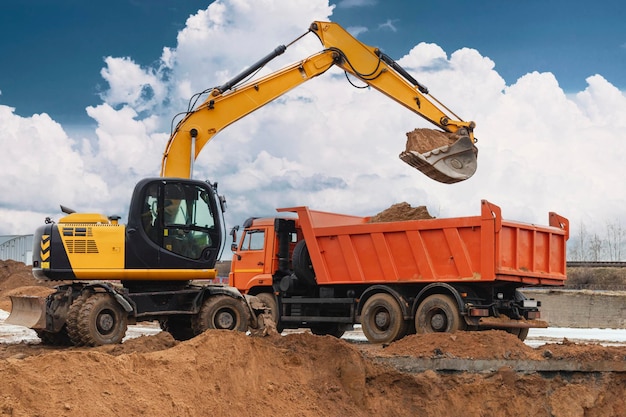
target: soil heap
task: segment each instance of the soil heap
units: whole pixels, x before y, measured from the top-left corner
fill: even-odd
[[[437,148],[454,144],[461,136],[455,134],[437,130],[424,128],[418,128],[406,133],[407,138],[406,147],[406,152],[413,151],[424,154]]]
[[[408,202],[402,202],[393,205],[379,213],[369,219],[370,223],[399,221],[412,220],[432,219],[433,217],[429,214],[428,209],[424,206],[412,207]]]
[[[626,348],[576,344],[566,341],[534,349],[522,343],[513,335],[500,331],[442,333],[408,336],[387,346],[351,343],[328,336],[316,336],[306,333],[253,337],[237,332],[210,330],[186,342],[177,342],[166,332],[128,340],[121,344],[94,348],[74,347],[53,347],[24,343],[0,344],[0,416],[95,417],[118,415],[175,416],[300,416],[450,416],[626,416],[626,376],[622,373],[601,373],[589,377],[577,374],[547,376],[518,374],[505,367],[494,373],[478,374],[441,374],[431,371],[415,374],[402,373],[388,364],[378,363],[377,358],[411,357],[428,358],[454,357],[463,358],[539,360],[566,358],[579,361],[626,360]],[[46,290],[29,275],[30,269],[22,264],[0,261],[0,300],[12,291],[23,291],[24,287],[8,288],[17,283]]]

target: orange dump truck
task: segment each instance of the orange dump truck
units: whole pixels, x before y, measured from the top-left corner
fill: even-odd
[[[539,302],[525,297],[518,289],[525,286],[561,286],[566,278],[566,242],[569,236],[569,221],[555,213],[549,213],[549,227],[503,220],[499,206],[482,200],[480,216],[376,223],[369,223],[370,218],[316,211],[303,207],[283,208],[276,211],[291,214],[270,218],[250,218],[244,224],[241,239],[237,242],[237,228],[233,229],[233,256],[229,283],[245,294],[256,295],[271,307],[278,328],[309,328],[314,334],[330,334],[338,337],[359,322],[367,339],[374,343],[388,343],[411,333],[448,332],[460,330],[502,329],[517,335],[523,341],[531,327],[546,327],[547,323],[540,320]]]

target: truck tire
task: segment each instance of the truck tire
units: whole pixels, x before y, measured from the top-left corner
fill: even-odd
[[[270,293],[260,293],[255,296],[264,303],[271,311],[271,317],[274,322],[274,324],[278,326],[279,316],[278,307],[276,299],[274,295]]]
[[[415,319],[415,329],[418,334],[440,332],[454,332],[458,330],[465,330],[466,324],[459,312],[459,309],[454,299],[447,295],[441,294],[435,294],[424,299],[417,309]]]
[[[302,279],[303,283],[312,286],[316,286],[315,274],[308,249],[305,241],[301,239],[295,246],[293,251],[292,260],[293,268],[295,273],[298,278]]]
[[[312,325],[310,329],[312,334],[322,336],[327,335],[332,336],[336,338],[340,338],[344,335],[345,331],[342,325],[335,323],[323,323],[325,324]]]
[[[403,337],[406,335],[406,326],[400,306],[394,297],[385,293],[373,294],[365,303],[361,315],[361,321],[362,329],[367,339],[372,343],[390,343]]]
[[[225,295],[219,295],[215,296],[209,296],[204,302],[197,316],[192,319],[192,326],[195,333],[199,334],[209,329],[218,329],[233,330],[245,332],[248,328],[249,315],[248,310],[243,300],[238,299]]]
[[[192,327],[191,318],[188,316],[172,316],[165,319],[159,321],[161,329],[171,334],[174,339],[178,341],[184,341],[188,340],[192,338],[196,335]]]
[[[506,331],[516,336],[519,340],[524,341],[527,337],[529,332],[529,328],[507,328]]]
[[[77,327],[81,342],[86,346],[95,346],[120,343],[124,337],[127,329],[127,314],[115,299],[111,295],[104,293],[94,293],[84,303],[80,309],[77,320]]]

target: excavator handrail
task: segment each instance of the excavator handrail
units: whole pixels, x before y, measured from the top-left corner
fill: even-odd
[[[428,90],[380,50],[363,44],[336,23],[315,21],[308,30],[316,34],[325,49],[289,66],[239,86],[237,84],[284,52],[286,47],[281,45],[265,57],[220,87],[212,89],[204,102],[188,112],[177,125],[169,139],[162,159],[161,176],[191,178],[193,173],[193,163],[204,147],[216,134],[229,125],[258,109],[299,85],[325,72],[335,65],[339,67],[445,131],[469,136],[471,143],[475,141],[473,134],[474,123],[454,119],[426,97]]]

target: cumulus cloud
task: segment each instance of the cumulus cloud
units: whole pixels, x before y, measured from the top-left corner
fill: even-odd
[[[438,99],[464,119],[476,121],[480,165],[474,177],[456,185],[438,184],[398,160],[409,130],[431,126],[420,117],[372,89],[354,89],[337,68],[306,83],[220,132],[197,159],[194,176],[218,181],[230,204],[226,223],[233,225],[252,215],[270,214],[280,206],[308,205],[316,209],[370,215],[403,200],[415,205],[425,205],[438,217],[478,215],[482,198],[500,205],[506,218],[547,225],[549,210],[570,217],[573,224],[604,227],[605,223],[621,216],[626,202],[626,188],[615,185],[624,175],[625,148],[621,145],[626,119],[626,96],[600,75],[589,76],[585,90],[567,96],[552,73],[530,72],[508,86],[498,73],[494,61],[471,48],[445,51],[436,44],[417,43],[405,57],[394,57]],[[306,31],[312,20],[332,20],[332,7],[327,0],[269,1],[218,0],[190,17],[178,35],[176,47],[164,48],[159,62],[152,67],[140,67],[130,58],[107,57],[101,74],[109,86],[101,93],[102,104],[86,109],[97,125],[93,139],[69,137],[61,126],[44,114],[25,118],[15,115],[12,108],[0,106],[1,146],[0,161],[6,170],[1,192],[8,197],[0,208],[0,215],[10,218],[21,209],[20,231],[0,223],[0,233],[27,233],[34,228],[28,219],[50,215],[59,202],[81,210],[96,210],[108,214],[125,214],[133,184],[140,178],[158,174],[161,154],[167,140],[172,116],[185,109],[190,95],[221,84],[281,44],[286,44]],[[260,72],[266,74],[322,49],[316,37],[308,35]],[[347,8],[348,0],[337,5]]]

